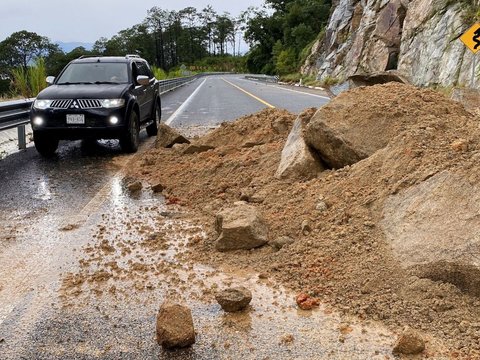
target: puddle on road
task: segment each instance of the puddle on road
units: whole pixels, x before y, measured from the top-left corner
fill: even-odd
[[[260,279],[258,274],[237,271],[226,268],[219,270],[187,260],[188,243],[201,241],[206,235],[200,227],[189,222],[179,207],[165,207],[163,197],[153,195],[147,188],[137,195],[127,195],[121,179],[113,181],[111,200],[102,209],[103,213],[92,240],[84,249],[84,256],[79,262],[78,270],[64,275],[60,294],[63,312],[86,315],[94,308],[105,318],[122,322],[133,318],[147,322],[140,331],[152,342],[142,347],[133,346],[135,340],[130,331],[113,330],[110,340],[102,334],[94,335],[104,326],[97,320],[86,343],[101,352],[108,348],[107,353],[118,354],[119,349],[112,341],[123,343],[122,349],[135,355],[152,352],[163,354],[162,350],[156,347],[154,336],[155,316],[159,305],[166,297],[185,300],[192,309],[198,338],[191,350],[182,350],[178,358],[209,358],[236,359],[242,357],[259,359],[278,358],[313,359],[392,359],[391,350],[395,336],[378,324],[340,317],[333,309],[323,306],[313,311],[297,310],[293,294],[269,279]],[[236,314],[224,313],[213,297],[217,290],[233,284],[244,285],[253,292],[253,301],[248,311]],[[76,351],[64,344],[63,354]]]

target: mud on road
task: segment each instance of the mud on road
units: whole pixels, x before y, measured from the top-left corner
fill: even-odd
[[[320,358],[337,359],[391,358],[391,349],[394,336],[380,324],[339,315],[333,307],[323,305],[313,312],[297,310],[294,294],[261,271],[234,266],[212,266],[196,258],[193,245],[205,241],[207,235],[202,224],[197,223],[185,207],[173,204],[172,199],[150,191],[146,181],[140,194],[132,194],[126,189],[129,182],[128,170],[134,163],[145,161],[144,153],[153,143],[145,142],[141,153],[133,157],[119,154],[116,144],[96,144],[87,152],[77,143],[62,147],[59,157],[52,162],[37,159],[32,148],[22,155],[33,159],[23,162],[21,169],[12,169],[17,155],[5,159],[1,166],[5,186],[19,187],[18,197],[3,198],[1,207],[0,292],[0,353],[2,359],[132,359],[235,359],[240,356],[249,359],[287,358],[304,359]],[[155,341],[155,318],[160,304],[167,296],[186,301],[192,310],[197,334],[197,342],[191,349],[169,352],[162,350]],[[247,312],[236,314],[225,314],[215,300],[215,293],[220,287],[241,283],[253,292],[253,300]],[[191,137],[212,129],[193,126],[183,130]]]

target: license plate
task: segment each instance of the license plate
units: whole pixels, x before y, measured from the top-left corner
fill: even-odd
[[[84,114],[67,114],[66,117],[66,122],[67,124],[76,125],[84,125],[85,123],[85,118]]]

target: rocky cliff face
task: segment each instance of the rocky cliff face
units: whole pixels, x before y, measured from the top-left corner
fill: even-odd
[[[342,80],[352,75],[389,70],[397,70],[414,84],[427,86],[434,85],[448,86],[455,85],[468,85],[472,76],[472,66],[473,54],[458,39],[472,23],[468,18],[474,8],[480,4],[478,0],[337,0],[325,33],[314,46],[311,54],[301,72],[317,75],[318,79],[325,80],[329,77]],[[480,88],[480,81],[476,81],[476,86]]]

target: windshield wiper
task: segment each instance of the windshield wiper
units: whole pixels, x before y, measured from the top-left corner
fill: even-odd
[[[57,83],[57,85],[79,85],[88,84],[86,85],[91,84],[95,84],[91,82],[64,82],[62,83]]]
[[[118,82],[104,81],[103,81],[97,81],[93,84],[112,84],[116,85],[121,83]]]

